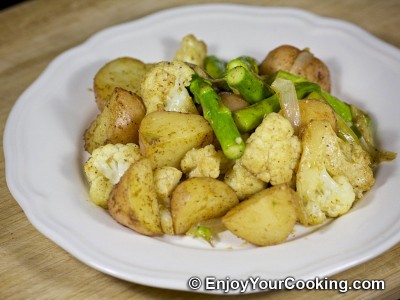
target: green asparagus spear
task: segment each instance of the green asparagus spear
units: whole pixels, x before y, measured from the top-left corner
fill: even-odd
[[[262,122],[264,115],[268,114],[272,112],[277,112],[280,110],[279,97],[275,94],[268,98],[260,101],[252,105],[242,109],[233,112],[233,118],[240,132],[248,132],[254,129]],[[295,87],[298,100],[299,99],[303,99],[307,95],[315,91],[320,91],[320,88],[318,84],[307,82],[296,82]]]
[[[226,69],[226,63],[217,57],[213,55],[209,56],[207,56],[204,61],[204,66],[206,71],[212,78],[217,79],[221,78],[225,75]]]
[[[238,66],[241,66],[246,68],[250,71],[256,74],[258,74],[259,70],[258,65],[255,59],[249,56],[241,56],[228,62],[226,69],[229,70],[234,68]]]
[[[319,92],[314,91],[312,92],[305,97],[307,99],[311,99],[323,101],[326,101],[321,95]]]
[[[344,120],[345,121],[351,123],[353,120],[351,111],[350,107],[347,103],[343,102],[342,101],[323,90],[321,90],[321,95],[332,107]]]
[[[189,89],[194,96],[195,101],[201,105],[204,117],[210,124],[221,146],[223,152],[228,159],[238,159],[243,155],[245,148],[245,144],[234,121],[230,110],[222,104],[219,96],[214,90],[209,82],[198,76],[193,76]]]
[[[272,76],[266,79],[266,81],[269,85],[272,84],[273,81],[278,78],[290,80],[295,83],[304,82],[308,81],[305,78],[298,76],[286,71],[280,70],[279,70]]]
[[[252,72],[248,69],[242,66],[237,66],[233,68],[228,70],[226,75],[226,79],[227,83],[231,89],[235,92],[240,94],[243,98],[251,104],[253,104],[259,101],[267,98],[273,94],[273,92],[271,88],[265,84],[263,80],[256,74]]]
[[[294,83],[295,87],[298,100],[299,99],[304,99],[304,98],[312,93],[316,93],[318,94],[321,90],[320,86],[318,84],[309,82],[296,82]]]
[[[278,96],[275,94],[270,97],[245,108],[238,110],[232,113],[235,122],[240,132],[248,132],[256,128],[262,121],[265,115],[273,112],[277,112],[280,110],[280,106]]]
[[[230,91],[230,89],[225,80],[224,77],[226,73],[226,62],[213,55],[209,56],[207,56],[204,61],[204,68],[208,75],[213,79],[212,82],[213,86],[217,88],[218,90],[223,91]],[[205,79],[207,77],[201,76]]]
[[[348,104],[335,97],[329,93],[321,89],[318,91],[316,90],[315,92],[319,93],[332,107],[343,119],[345,121],[349,123],[352,123],[352,115],[350,107]],[[306,79],[301,77],[282,70],[276,73],[273,77],[268,80],[270,81],[277,78],[279,78],[288,79],[296,83],[308,82]]]

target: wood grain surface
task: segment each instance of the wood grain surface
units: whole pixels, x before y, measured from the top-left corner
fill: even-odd
[[[19,96],[41,73],[54,58],[64,51],[83,42],[94,33],[115,24],[134,20],[160,10],[189,4],[210,3],[214,1],[174,0],[150,0],[146,1],[126,0],[39,0],[25,2],[0,11],[0,142],[3,147],[3,133],[8,114]],[[8,190],[5,177],[5,164],[3,151],[0,156],[0,299],[193,299],[205,299],[224,298],[229,296],[214,296],[147,287],[117,279],[94,270],[76,259],[45,237],[30,224],[22,210]],[[289,6],[301,8],[324,16],[336,18],[352,22],[385,41],[400,48],[400,0],[344,0],[285,0],[279,1],[267,0],[229,1],[250,5],[273,6]],[[371,260],[332,277],[339,280],[374,279],[384,279],[386,284],[385,291],[354,291],[344,294],[334,291],[280,291],[246,295],[247,299],[400,299],[400,244]],[[383,217],[378,215],[374,222]]]

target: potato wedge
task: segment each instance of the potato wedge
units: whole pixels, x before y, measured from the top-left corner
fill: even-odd
[[[204,177],[196,177],[184,181],[176,187],[172,195],[171,202],[171,211],[175,232],[177,235],[186,233],[191,227],[199,222],[222,216],[231,208],[238,204],[238,199],[234,191],[225,183],[216,179]]]
[[[269,52],[265,58],[261,63],[259,67],[259,73],[262,75],[272,75],[279,70],[283,70],[305,78],[309,81],[319,84],[324,91],[330,92],[331,88],[331,81],[329,69],[325,63],[311,53],[307,48],[302,50],[290,45],[282,45]]]
[[[279,185],[264,190],[255,194],[248,199],[242,202],[229,211],[222,219],[223,224],[235,235],[247,241],[256,245],[263,246],[278,244],[286,240],[293,229],[297,219],[296,209],[293,203],[293,199],[296,193],[286,185]]]
[[[113,60],[104,65],[96,74],[94,78],[93,88],[97,105],[100,111],[104,109],[107,103],[110,99],[111,95],[116,87],[120,87],[137,94],[137,95],[141,96],[140,90],[141,80],[144,75],[152,66],[152,64],[146,64],[137,59],[129,57],[122,57]]]
[[[307,125],[313,120],[328,120],[335,132],[337,132],[337,120],[335,114],[335,112],[332,107],[328,104],[318,100],[308,99],[306,100],[299,100],[298,102],[299,104],[301,120],[300,125],[300,132],[302,132]]]
[[[139,128],[141,122],[146,113],[144,105],[138,95],[121,88],[115,88],[110,100],[107,104],[103,111],[99,114],[86,131],[84,135],[85,145],[85,150],[91,153],[94,149],[107,144],[115,144],[119,143],[123,144],[132,143],[138,144]]]
[[[211,127],[207,121],[200,115],[175,112],[158,111],[147,114],[142,121],[139,130],[139,141],[141,152],[144,156],[149,157],[154,164],[155,168],[167,166],[174,167],[180,170],[180,162],[186,153],[193,148],[199,148],[207,145],[213,143],[213,132]]]
[[[158,201],[154,185],[153,172],[150,160],[146,158],[143,158],[132,164],[122,177],[118,184],[115,185],[111,193],[108,203],[108,209],[112,217],[121,224],[139,233],[150,236],[157,236],[163,233],[161,228],[160,219],[160,214]]]

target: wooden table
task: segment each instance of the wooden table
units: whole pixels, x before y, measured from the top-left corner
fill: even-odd
[[[28,1],[0,12],[0,131],[2,144],[4,126],[9,112],[18,97],[57,55],[69,48],[79,44],[99,30],[120,23],[133,20],[163,9],[194,3],[207,3],[213,1],[179,0],[149,1],[121,0],[40,0]],[[208,299],[212,297],[205,295],[147,287],[117,279],[94,270],[77,260],[38,232],[29,222],[21,209],[8,190],[5,179],[5,162],[2,154],[0,160],[0,299],[180,299]],[[302,8],[321,15],[347,20],[356,24],[385,41],[400,48],[400,0],[345,0],[288,0],[284,1],[258,0],[231,2],[258,5],[282,5]],[[346,279],[352,281],[356,279],[385,279],[386,289],[382,291],[352,291],[346,294],[342,294],[336,291],[282,291],[250,295],[245,299],[319,299],[323,298],[338,299],[400,299],[400,294],[400,244],[372,260],[332,277],[339,280]]]

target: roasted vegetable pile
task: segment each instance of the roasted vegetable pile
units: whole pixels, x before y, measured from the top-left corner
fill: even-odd
[[[85,149],[91,156],[83,167],[90,185],[89,197],[93,203],[106,209],[115,220],[139,233],[150,236],[167,235],[190,235],[204,239],[212,245],[219,232],[227,230],[250,243],[261,246],[283,243],[293,231],[294,225],[313,226],[343,215],[374,186],[374,170],[379,163],[395,159],[396,153],[379,149],[375,144],[370,117],[359,108],[345,102],[331,94],[331,77],[328,67],[308,49],[301,50],[293,46],[285,45],[270,50],[260,64],[255,58],[242,55],[227,61],[209,53],[204,42],[189,34],[183,38],[174,58],[169,61],[145,63],[136,58],[128,57],[117,58],[104,65],[94,76],[94,95],[100,113],[84,133]]]

